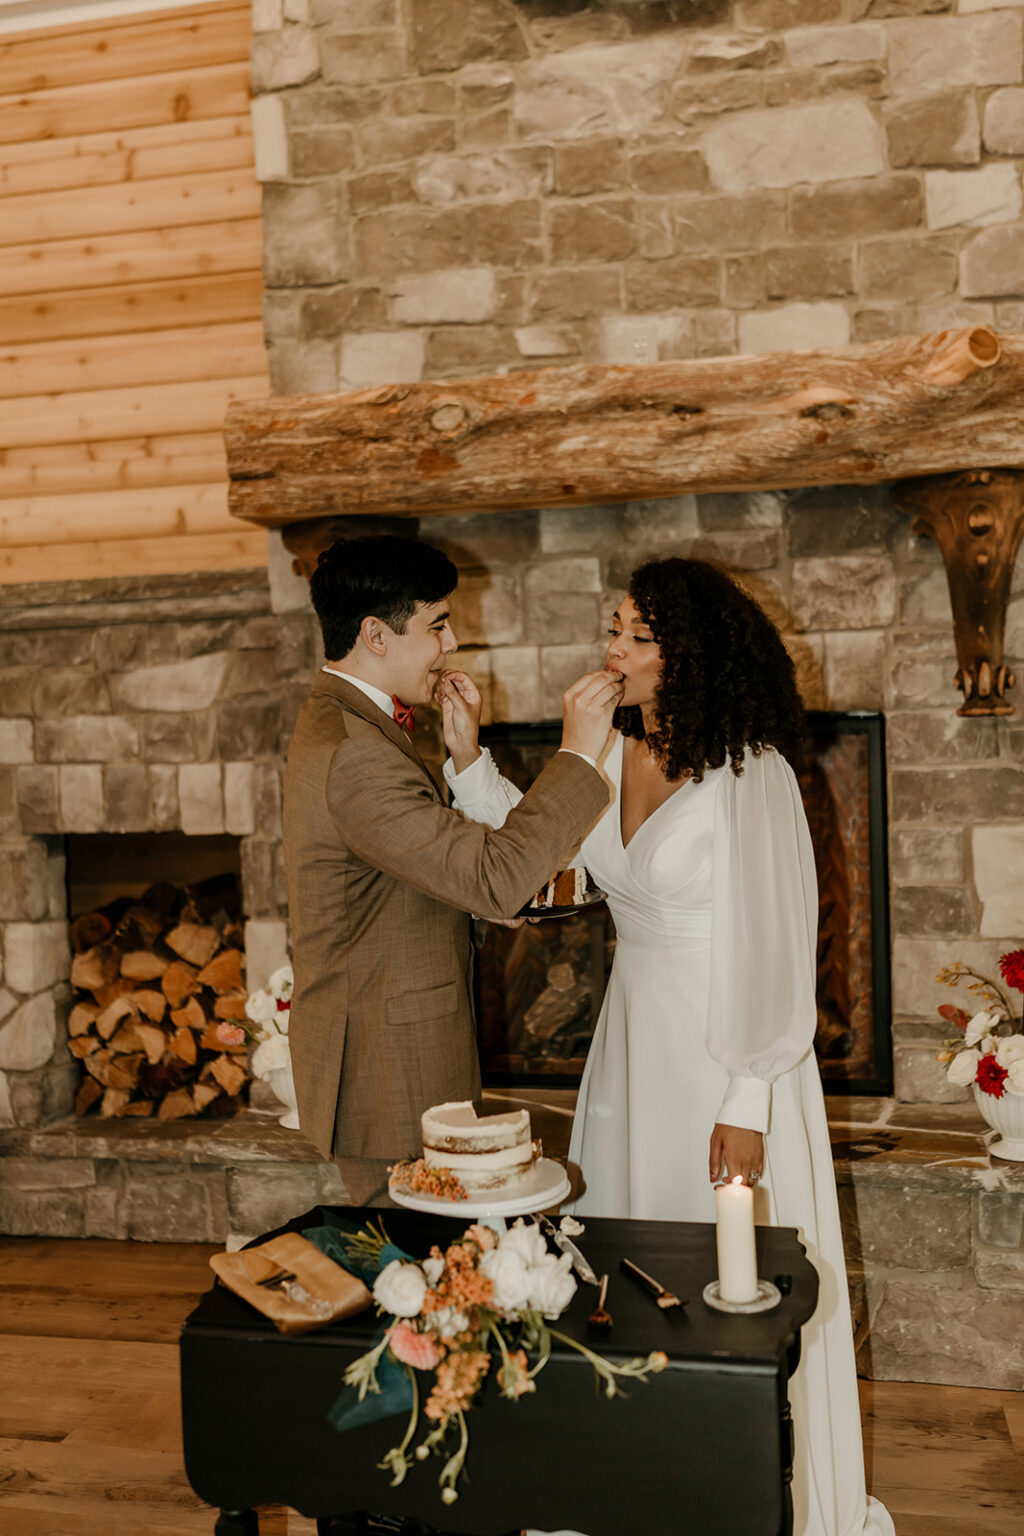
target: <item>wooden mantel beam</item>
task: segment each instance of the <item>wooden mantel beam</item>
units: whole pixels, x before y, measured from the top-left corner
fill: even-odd
[[[394,385],[350,393],[238,402],[229,409],[225,431],[233,514],[260,525],[278,527],[314,518],[352,514],[429,514],[599,503],[696,492],[777,489],[813,485],[887,482],[972,468],[1024,467],[1024,332],[1000,337],[984,326],[834,349],[638,365],[553,367],[494,377]]]

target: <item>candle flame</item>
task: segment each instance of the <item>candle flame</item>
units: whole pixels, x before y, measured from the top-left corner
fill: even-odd
[[[744,1181],[742,1176],[738,1175],[729,1181],[732,1185],[742,1185]]]

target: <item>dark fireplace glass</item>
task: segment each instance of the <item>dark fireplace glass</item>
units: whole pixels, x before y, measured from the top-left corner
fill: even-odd
[[[808,717],[807,749],[798,776],[814,849],[819,892],[819,919],[816,992],[818,1017],[815,1047],[824,1086],[831,1093],[889,1094],[892,1090],[891,1013],[885,784],[884,717],[878,712],[811,712]]]
[[[227,835],[191,836],[181,832],[116,834],[68,834],[66,844],[69,914],[72,919],[122,897],[139,898],[150,886],[164,882],[180,887],[217,876],[233,875],[240,881],[240,857],[239,838]]]
[[[798,775],[814,846],[819,888],[816,1051],[824,1086],[831,1093],[889,1094],[892,1086],[888,915],[884,783],[884,720],[878,713],[809,713],[806,750]],[[543,1085],[571,1087],[579,1083],[614,953],[614,925],[603,903],[584,912],[511,930],[489,926],[477,960],[477,1019],[484,1078],[488,1085]],[[556,721],[534,725],[491,726],[480,733],[503,772],[524,791],[559,744],[560,727]]]

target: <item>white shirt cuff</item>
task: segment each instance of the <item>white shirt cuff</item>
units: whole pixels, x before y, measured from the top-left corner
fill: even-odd
[[[467,801],[487,792],[493,782],[493,776],[497,771],[490,750],[484,747],[479,749],[479,755],[471,765],[460,773],[456,772],[452,758],[447,758],[443,766],[444,778],[456,797],[461,801]]]
[[[757,1078],[731,1075],[728,1086],[716,1118],[717,1123],[766,1133],[769,1125],[771,1104],[771,1083]]]
[[[597,765],[595,759],[588,755],[570,748],[559,747],[557,751],[565,752],[580,758],[596,769]]]

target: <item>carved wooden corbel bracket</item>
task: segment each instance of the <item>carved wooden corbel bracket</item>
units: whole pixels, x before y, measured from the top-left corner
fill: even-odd
[[[912,532],[933,538],[942,552],[950,591],[959,668],[953,681],[965,696],[958,713],[964,716],[1009,715],[1015,708],[1003,696],[1016,680],[1003,661],[1006,610],[1016,556],[1024,529],[1024,471],[1017,469],[978,469],[901,482],[892,490],[895,504],[913,518]]]

